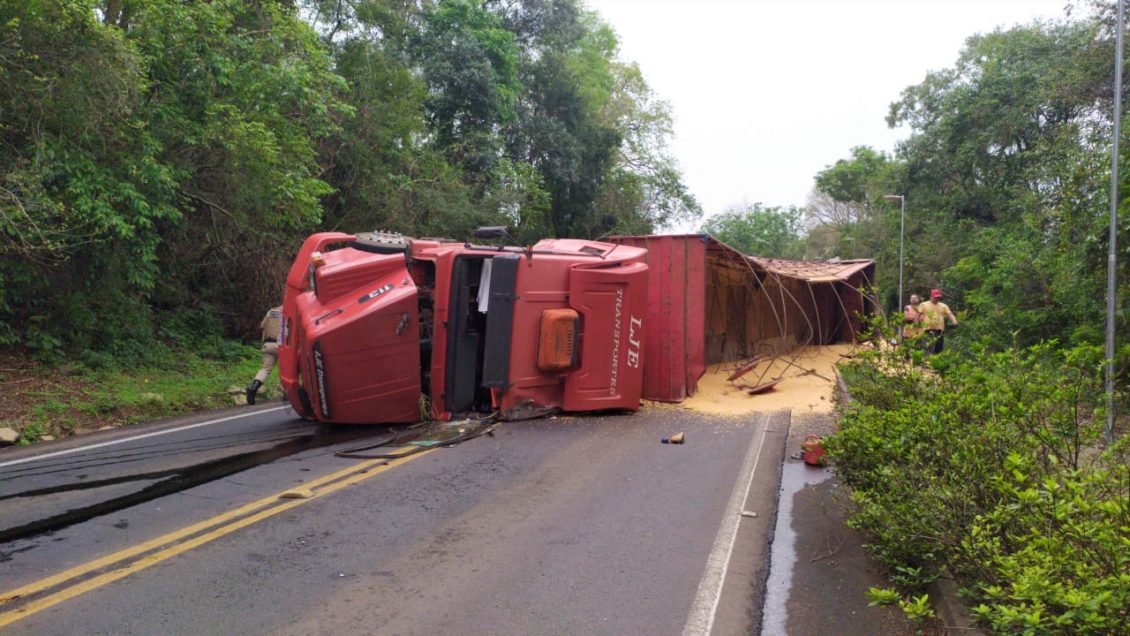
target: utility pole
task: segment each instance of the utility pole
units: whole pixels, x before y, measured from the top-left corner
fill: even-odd
[[[1119,197],[1119,146],[1121,115],[1124,14],[1124,0],[1118,0],[1116,43],[1112,143],[1112,165],[1108,261],[1106,339],[1105,346],[1106,368],[1105,389],[1107,404],[1106,436],[1108,444],[1113,442],[1114,403],[1113,398],[1113,374],[1115,314],[1117,285],[1116,241],[1117,237],[1117,208]]]
[[[902,312],[903,304],[903,274],[904,252],[904,237],[905,215],[905,195],[883,195],[883,199],[893,200],[897,199],[900,203],[900,223],[899,246],[899,272],[898,295],[898,311]]]

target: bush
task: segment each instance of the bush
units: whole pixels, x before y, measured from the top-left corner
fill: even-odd
[[[992,352],[976,346],[964,357],[946,355],[930,358],[931,370],[912,363],[904,350],[875,354],[843,370],[856,402],[845,411],[839,432],[827,441],[839,475],[851,486],[858,506],[850,524],[869,533],[871,550],[902,577],[907,587],[920,586],[948,568],[978,597],[977,614],[997,631],[1035,633],[1110,633],[1130,630],[1130,478],[1125,443],[1102,451],[1103,418],[1097,409],[1102,399],[1101,352],[1093,346],[1060,351],[1051,343],[1019,351]]]

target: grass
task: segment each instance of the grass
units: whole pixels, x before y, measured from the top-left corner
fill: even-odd
[[[5,378],[13,387],[3,395],[0,425],[19,431],[21,444],[33,443],[48,435],[59,438],[112,426],[127,425],[141,421],[183,415],[197,411],[245,404],[243,391],[261,365],[261,355],[256,346],[227,341],[220,347],[210,347],[203,350],[161,350],[143,363],[125,363],[99,358],[94,365],[82,362],[54,365],[31,362],[15,356],[4,358]],[[281,397],[276,369],[256,396],[261,402]]]

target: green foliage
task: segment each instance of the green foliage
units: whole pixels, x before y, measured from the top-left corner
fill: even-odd
[[[512,31],[520,48],[518,72],[522,83],[516,120],[504,130],[506,153],[511,160],[535,166],[550,197],[549,228],[553,235],[595,237],[615,229],[620,218],[635,214],[637,197],[628,195],[607,208],[597,204],[605,182],[620,167],[631,168],[617,162],[627,132],[613,117],[616,41],[611,31],[592,14],[585,12],[575,0],[552,2],[530,0],[499,8],[505,22]]]
[[[851,159],[842,159],[827,167],[816,175],[816,190],[829,196],[833,201],[855,205],[856,209],[844,216],[830,216],[825,221],[835,224],[847,223],[859,220],[865,220],[869,215],[868,207],[888,192],[883,191],[883,181],[890,169],[890,159],[884,154],[865,146],[851,148]]]
[[[766,207],[759,203],[741,207],[734,207],[723,213],[709,218],[700,230],[711,235],[743,253],[766,257],[785,258],[797,258],[802,247],[799,239],[801,210],[794,207]]]
[[[1049,247],[1038,228],[1020,227],[1009,230],[1002,228],[986,228],[978,233],[971,246],[971,254],[960,259],[947,271],[951,290],[961,290],[963,306],[970,319],[963,322],[963,330],[973,337],[985,337],[1001,345],[1022,344],[1064,336],[1074,344],[1098,344],[1102,340],[1093,333],[1074,329],[1089,324],[1095,326],[1104,309],[1104,281],[1099,276],[1079,276],[1079,266],[1056,247]]]
[[[1013,453],[994,486],[1002,499],[1001,505],[977,519],[962,547],[971,559],[986,559],[977,567],[988,572],[979,588],[985,601],[974,608],[975,613],[999,632],[1079,633],[1102,634],[1125,631],[1130,624],[1130,526],[1130,469],[1125,464],[1097,470],[1065,470],[1062,474],[1039,479],[1029,459]]]
[[[954,68],[929,74],[924,84],[906,89],[901,100],[893,105],[888,120],[891,124],[910,124],[916,131],[904,148],[910,173],[917,176],[920,187],[936,186],[934,193],[914,191],[917,199],[929,207],[939,204],[960,217],[985,222],[1012,221],[1034,202],[1055,203],[1059,195],[1053,181],[1063,164],[1055,160],[1062,151],[1088,141],[1084,122],[1088,117],[1100,116],[1104,104],[1097,100],[1110,75],[1107,64],[1100,63],[1101,48],[1094,46],[1095,24],[1089,20],[1075,23],[1035,24],[971,37]]]
[[[33,396],[34,404],[21,420],[10,424],[22,430],[20,443],[34,443],[44,434],[66,435],[78,428],[86,430],[108,424],[126,424],[149,419],[181,415],[198,410],[230,406],[234,403],[228,388],[245,386],[259,368],[261,357],[258,348],[210,336],[198,344],[196,340],[187,346],[167,346],[151,343],[139,361],[90,349],[69,363],[68,372],[57,377],[38,395]],[[280,396],[277,382],[270,378],[260,393],[260,399],[267,400]]]
[[[903,596],[898,590],[889,588],[880,588],[870,587],[866,593],[869,606],[877,606],[886,607],[897,603],[911,622],[919,625],[936,617],[927,594]]]
[[[613,167],[605,177],[596,204],[599,211],[618,220],[610,232],[626,234],[643,234],[683,221],[688,221],[701,216],[701,207],[682,182],[676,163],[666,150],[666,142],[672,133],[672,118],[669,105],[656,97],[647,85],[637,65],[613,64],[610,70],[614,84],[608,103],[602,109],[602,114],[616,128],[623,131],[623,140]]]
[[[896,603],[900,598],[900,594],[898,590],[887,588],[880,588],[870,587],[866,593],[869,602],[868,606],[887,606]]]
[[[936,617],[932,608],[928,594],[922,594],[915,596],[911,596],[905,599],[899,599],[899,607],[912,622],[919,624]]]
[[[312,139],[334,130],[333,116],[349,110],[332,96],[341,83],[311,30],[282,3],[190,3],[148,0],[107,6],[107,26],[97,22],[94,2],[33,2],[0,4],[6,39],[18,42],[18,63],[6,71],[14,91],[4,91],[3,118],[2,204],[10,208],[3,250],[22,259],[3,258],[0,275],[12,283],[22,302],[1,305],[4,321],[38,351],[55,342],[42,336],[43,327],[67,349],[118,348],[125,341],[151,344],[153,310],[211,301],[226,304],[249,298],[250,277],[238,277],[238,268],[247,265],[248,247],[275,249],[289,244],[277,231],[309,231],[321,218],[320,199],[331,190],[319,178]],[[208,270],[223,267],[236,277],[218,277]]]
[[[47,434],[48,428],[43,422],[33,422],[22,429],[18,441],[18,445],[23,446],[31,445],[39,441],[42,436]]]
[[[79,0],[59,1],[0,2],[0,41],[6,46],[2,75],[5,89],[0,95],[0,202],[0,255],[23,263],[10,265],[15,271],[33,264],[56,264],[70,259],[92,243],[134,243],[141,261],[132,281],[143,286],[152,284],[151,226],[158,220],[177,216],[169,197],[168,175],[156,161],[139,113],[145,81],[139,61],[118,32],[101,28],[94,17],[92,3]]]
[[[1109,160],[1113,35],[1110,12],[1103,4],[1095,13],[1064,21],[1036,23],[971,36],[953,66],[929,73],[923,82],[907,88],[889,110],[888,123],[912,131],[891,159],[863,146],[818,174],[807,216],[814,227],[809,240],[817,254],[845,253],[845,240],[852,239],[859,255],[878,259],[878,285],[887,291],[882,303],[893,309],[899,304],[895,291],[899,267],[900,211],[898,201],[882,201],[884,194],[905,194],[905,287],[908,294],[942,286],[952,307],[969,311],[961,332],[970,340],[988,339],[995,347],[1026,346],[1052,338],[1074,345],[1100,342],[1103,328],[1109,195]],[[1120,281],[1126,280],[1128,258],[1122,253],[1117,258]],[[1119,308],[1119,340],[1125,340],[1125,306]],[[1119,244],[1128,245],[1130,222],[1119,228]],[[1119,293],[1123,306],[1130,295]]]
[[[0,2],[1,81],[0,117],[0,343],[22,345],[46,360],[77,352],[96,365],[119,356],[143,363],[164,346],[252,333],[264,308],[278,302],[284,274],[300,241],[312,231],[388,229],[414,235],[465,237],[478,225],[508,224],[525,242],[556,234],[594,237],[612,231],[649,233],[660,225],[699,214],[665,146],[671,134],[669,108],[652,94],[637,67],[620,61],[613,31],[575,0],[397,2],[393,0],[305,1],[31,0]]]
[[[424,10],[422,28],[413,38],[412,54],[419,61],[429,90],[424,102],[431,130],[435,133],[435,145],[446,151],[456,165],[462,165],[470,179],[488,176],[501,147],[501,139],[493,133],[496,128],[515,119],[515,104],[520,88],[517,76],[518,52],[513,33],[503,28],[500,17],[490,12],[479,2],[471,0],[442,0]]]
[[[977,613],[999,632],[1109,634],[1130,628],[1130,550],[1130,472],[1126,443],[1102,450],[1101,353],[1092,346],[1059,351],[1053,344],[994,353],[982,344],[961,357],[950,354],[930,358],[933,370],[921,369],[900,350],[875,354],[845,368],[844,376],[856,401],[844,414],[840,431],[826,442],[839,474],[852,488],[858,510],[849,523],[870,535],[869,549],[890,566],[901,586],[915,590],[946,567],[966,583],[978,601]],[[927,616],[928,606],[919,597],[901,603],[907,614]]]

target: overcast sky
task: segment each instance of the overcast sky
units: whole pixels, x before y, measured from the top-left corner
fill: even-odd
[[[676,133],[671,148],[682,169],[686,183],[709,216],[742,201],[804,206],[816,172],[850,154],[852,146],[863,145],[890,152],[907,131],[887,129],[885,121],[890,103],[897,100],[904,88],[922,82],[927,72],[953,66],[967,36],[1042,18],[1062,18],[1066,0],[583,0],[617,31],[621,44],[621,59],[637,62],[653,90],[672,105]]]

